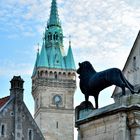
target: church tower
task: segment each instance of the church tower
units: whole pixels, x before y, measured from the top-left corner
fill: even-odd
[[[35,103],[35,112],[34,117],[46,140],[74,140],[74,103],[73,98],[74,100],[74,94],[76,87],[76,83],[75,64],[74,60],[71,46],[71,42],[69,42],[69,47],[67,55],[65,55],[63,43],[63,33],[58,13],[56,0],[52,0],[50,15],[45,32],[43,40],[42,47],[40,52],[38,51],[36,60],[32,76],[32,93]]]

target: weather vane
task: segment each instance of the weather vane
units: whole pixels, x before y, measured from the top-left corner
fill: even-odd
[[[37,45],[38,49],[37,47],[37,53],[39,53],[39,42]]]
[[[69,35],[69,46],[71,46],[71,35]]]

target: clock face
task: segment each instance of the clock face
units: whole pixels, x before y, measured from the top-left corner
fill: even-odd
[[[53,98],[54,103],[57,105],[61,103],[62,101],[62,99],[60,95],[55,95]]]

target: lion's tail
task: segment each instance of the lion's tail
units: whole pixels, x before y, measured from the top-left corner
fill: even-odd
[[[140,91],[140,90],[136,91],[134,90],[134,86],[125,78],[123,74],[121,74],[123,82],[127,85],[126,86],[131,92],[131,93],[135,94],[133,93],[139,93]]]

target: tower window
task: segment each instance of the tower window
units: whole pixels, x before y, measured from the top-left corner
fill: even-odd
[[[56,38],[55,37],[55,33],[53,36],[54,41]]]
[[[45,72],[41,71],[40,74],[41,77],[43,77],[43,73]]]
[[[48,41],[52,40],[52,34],[50,32],[48,35]]]
[[[48,74],[48,71],[45,71],[45,75],[47,78]]]
[[[52,40],[52,34],[50,34],[50,40]]]
[[[57,130],[59,126],[58,123],[59,122],[56,122],[56,126]]]
[[[62,43],[63,38],[62,34],[60,34],[60,40]]]
[[[69,77],[71,77],[71,73],[69,71],[68,76]]]
[[[56,40],[58,40],[58,35],[56,31],[54,35],[53,34],[53,39]]]
[[[57,79],[57,73],[56,72],[54,73],[55,79]]]
[[[58,40],[58,34],[56,34],[56,40]]]
[[[49,75],[52,79],[53,77],[53,73],[54,72],[50,71]]]

